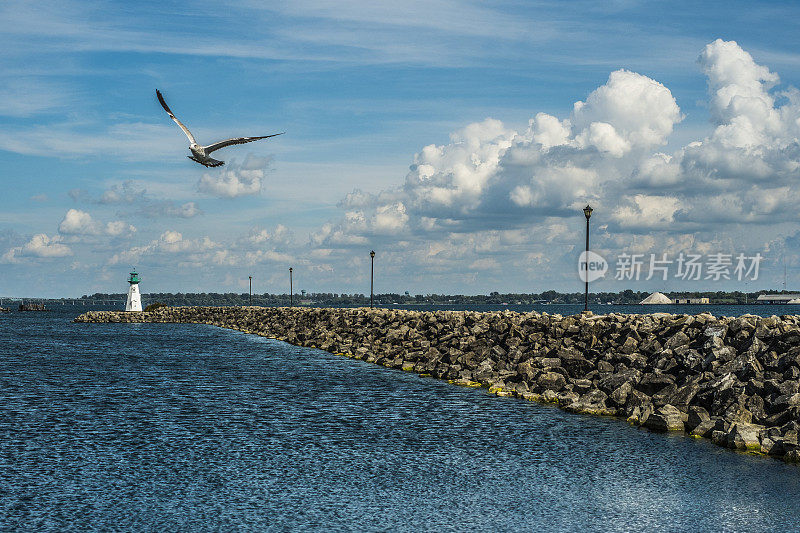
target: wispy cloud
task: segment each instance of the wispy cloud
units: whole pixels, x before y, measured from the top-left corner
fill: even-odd
[[[120,214],[124,216],[143,216],[149,218],[174,217],[179,218],[191,218],[203,214],[194,201],[178,204],[172,200],[154,198],[152,194],[149,194],[145,186],[134,180],[127,180],[121,183],[115,183],[96,196],[83,189],[72,189],[67,193],[74,201],[99,205],[118,205],[122,207]]]
[[[64,158],[86,156],[101,157],[113,157],[128,161],[151,161],[179,153],[185,146],[177,142],[173,131],[165,125],[159,125],[140,123],[122,123],[99,127],[97,123],[79,122],[64,122],[44,125],[8,127],[0,130],[0,149],[27,155],[52,156]]]
[[[22,76],[8,76],[0,80],[0,116],[13,117],[26,117],[63,110],[71,101],[70,96],[64,91],[64,87],[56,84],[44,77]]]

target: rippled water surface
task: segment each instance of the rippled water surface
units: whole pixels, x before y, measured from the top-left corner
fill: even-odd
[[[208,326],[143,324],[92,325],[70,323],[75,312],[0,314],[0,530],[137,530],[180,531],[351,530],[723,530],[796,531],[800,520],[800,468],[774,460],[733,453],[703,441],[646,432],[616,420],[579,416],[529,402],[501,398],[326,353]]]

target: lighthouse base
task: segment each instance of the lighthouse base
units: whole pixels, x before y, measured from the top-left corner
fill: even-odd
[[[138,284],[131,284],[128,292],[126,306],[124,311],[142,311],[141,297],[140,294]]]

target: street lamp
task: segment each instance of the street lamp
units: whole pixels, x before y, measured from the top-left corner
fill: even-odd
[[[593,210],[588,204],[583,210],[586,220],[586,240],[585,269],[585,306],[584,311],[588,311],[588,297],[589,275],[588,266],[589,260],[588,254],[589,250],[589,220],[591,216]]]
[[[252,306],[252,276],[248,276],[249,280],[249,305]]]
[[[289,268],[290,288],[290,307],[293,307],[293,283],[292,278],[293,268],[291,267]]]
[[[371,279],[370,302],[370,307],[372,310],[373,306],[374,281],[374,261],[375,253],[373,249],[370,253],[371,261]]]

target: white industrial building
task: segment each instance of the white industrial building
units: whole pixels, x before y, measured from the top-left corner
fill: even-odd
[[[762,294],[757,297],[757,303],[774,304],[800,304],[800,294],[796,293],[792,293],[788,294]]]
[[[699,298],[675,298],[674,303],[677,304],[710,304],[710,299],[707,297],[701,297]]]

